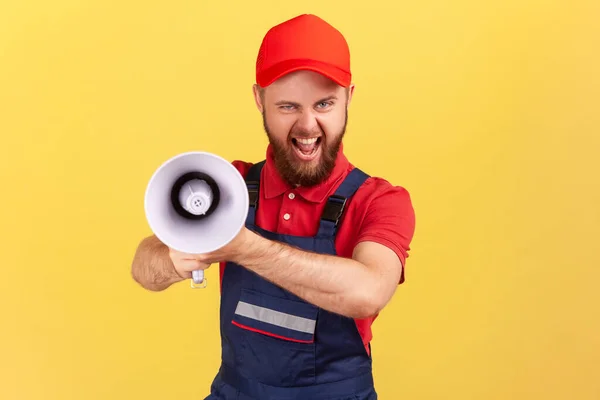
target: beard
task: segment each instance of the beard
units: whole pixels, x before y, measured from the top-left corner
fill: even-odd
[[[308,132],[300,130],[293,130],[289,134],[299,137],[308,137],[312,134],[317,133],[321,135],[319,143],[321,154],[316,166],[314,162],[304,162],[295,158],[293,145],[286,140],[282,142],[276,139],[271,133],[266,120],[266,116],[264,112],[262,113],[263,119],[263,126],[273,150],[273,156],[275,165],[280,175],[286,182],[292,186],[301,186],[308,187],[316,185],[328,178],[334,168],[337,157],[346,129],[348,117],[348,113],[346,109],[344,124],[338,135],[333,135],[334,138],[330,143],[320,127],[318,132]]]

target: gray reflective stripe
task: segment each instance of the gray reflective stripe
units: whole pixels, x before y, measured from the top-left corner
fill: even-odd
[[[239,315],[263,322],[290,329],[306,333],[313,334],[315,329],[316,321],[309,319],[288,314],[240,301],[234,313]]]

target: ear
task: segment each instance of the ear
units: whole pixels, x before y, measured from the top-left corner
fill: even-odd
[[[347,107],[349,107],[352,99],[355,86],[356,85],[352,84],[346,89],[347,91]]]
[[[256,105],[259,111],[259,112],[263,113],[264,112],[263,107],[263,100],[262,102],[264,95],[264,89],[259,86],[258,84],[254,84],[253,87],[253,93]]]

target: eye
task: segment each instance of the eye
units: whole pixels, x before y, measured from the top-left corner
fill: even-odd
[[[290,110],[293,110],[295,106],[293,105],[281,105],[277,108],[288,111]]]
[[[326,101],[322,101],[324,102],[321,102],[317,104],[317,108],[321,108],[322,109],[327,107],[333,104],[331,103],[333,102]]]

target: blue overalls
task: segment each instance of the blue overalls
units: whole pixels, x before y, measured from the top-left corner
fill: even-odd
[[[291,293],[273,284],[237,264],[227,263],[222,279],[220,319],[222,346],[222,364],[211,386],[211,394],[204,400],[322,400],[373,400],[378,398],[373,383],[371,358],[367,352],[353,319],[332,313],[308,303]],[[351,171],[328,202],[321,218],[317,235],[313,237],[283,235],[265,230],[255,225],[255,217],[258,204],[260,176],[264,160],[250,168],[246,178],[250,199],[250,205],[246,226],[264,237],[313,252],[336,255],[334,240],[338,223],[346,202],[369,176],[356,168]]]

